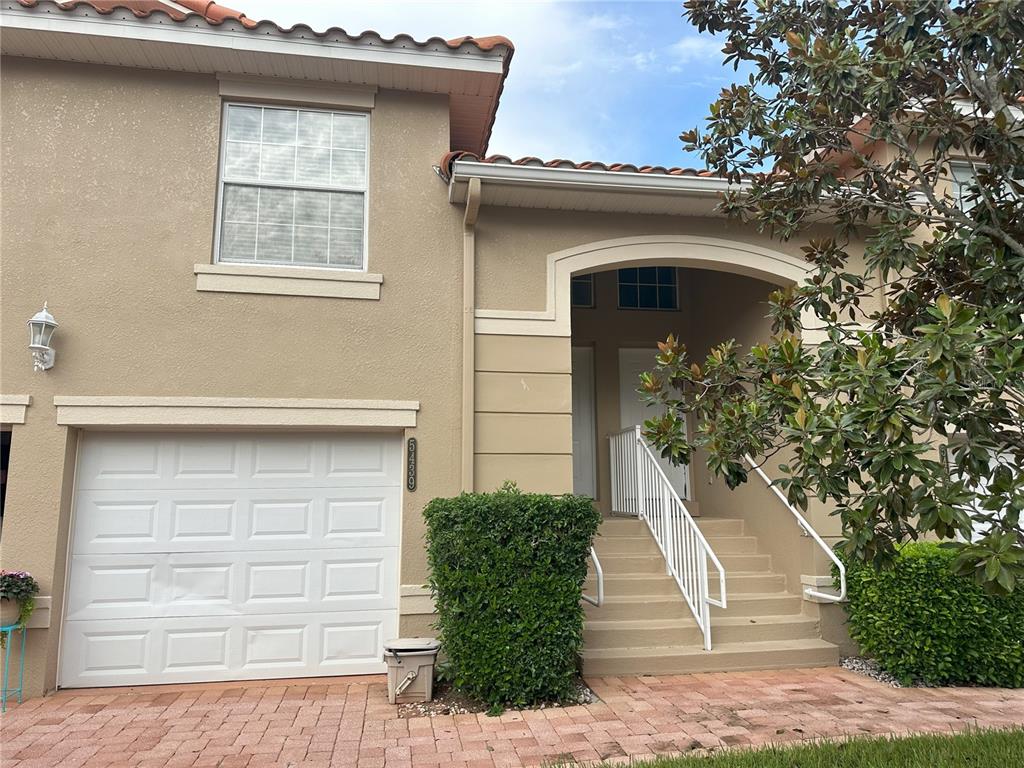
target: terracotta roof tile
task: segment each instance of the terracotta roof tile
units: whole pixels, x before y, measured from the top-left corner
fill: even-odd
[[[257,23],[245,16],[245,14],[214,2],[204,2],[204,0],[176,0],[177,4],[185,7],[192,11],[201,15],[209,21],[219,23],[227,19],[233,19],[238,21],[248,28],[256,27]]]
[[[154,13],[161,13],[178,22],[184,21],[195,14],[212,24],[219,24],[228,19],[239,22],[249,29],[257,26],[257,22],[245,16],[245,14],[217,3],[204,0],[174,0],[174,2],[164,2],[160,0],[66,0],[53,3],[63,10],[72,10],[78,6],[85,5],[104,15],[110,14],[120,9],[129,11],[138,18],[146,18]],[[36,7],[40,0],[18,0],[19,4],[25,7]]]
[[[154,13],[162,13],[174,21],[181,22],[197,15],[215,27],[226,21],[238,21],[251,30],[263,25],[269,25],[281,34],[310,33],[316,37],[343,36],[353,41],[368,37],[376,37],[385,43],[407,42],[419,48],[440,44],[454,50],[466,45],[471,45],[482,51],[487,52],[502,47],[508,48],[510,57],[515,47],[508,38],[501,36],[486,36],[482,37],[464,36],[448,40],[436,36],[423,40],[417,40],[408,34],[400,33],[391,38],[386,38],[372,30],[365,30],[358,34],[352,34],[336,25],[319,32],[302,23],[285,28],[269,20],[253,20],[241,12],[215,2],[203,0],[99,0],[16,0],[23,7],[34,8],[42,4],[55,6],[68,12],[79,6],[90,7],[103,15],[108,15],[119,9],[127,10],[139,18],[145,18]],[[186,8],[188,12],[183,12],[180,8]]]
[[[594,161],[576,162],[564,159],[556,159],[547,161],[531,156],[514,159],[500,154],[485,156],[465,151],[450,151],[442,157],[440,168],[446,179],[450,178],[453,164],[460,160],[499,165],[509,165],[575,169],[576,170],[592,170],[674,176],[713,177],[718,176],[713,172],[705,169],[676,167],[652,166],[641,166],[625,163],[605,163]]]

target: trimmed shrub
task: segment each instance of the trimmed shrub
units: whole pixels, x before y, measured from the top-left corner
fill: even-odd
[[[903,546],[892,569],[878,571],[864,562],[847,563],[849,601],[847,607],[850,634],[864,654],[874,657],[884,669],[904,681],[919,680],[932,685],[973,684],[1009,687],[1024,687],[1024,588],[1004,597],[988,595],[973,580],[954,574],[950,567],[957,553],[933,543],[916,543]]]
[[[457,689],[492,706],[518,706],[566,699],[572,690],[582,641],[583,615],[580,592],[587,573],[587,555],[601,518],[590,498],[522,493],[512,485],[497,492],[464,494],[457,497],[433,499],[425,508],[430,584],[437,605],[439,638],[447,658],[445,673]]]

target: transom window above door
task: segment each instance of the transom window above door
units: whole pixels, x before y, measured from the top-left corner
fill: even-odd
[[[308,266],[365,270],[365,246],[368,115],[357,113],[229,103],[225,105],[220,172],[220,193],[216,261],[226,263]]]
[[[618,305],[620,309],[666,310],[678,310],[678,291],[675,267],[641,267],[618,269]]]

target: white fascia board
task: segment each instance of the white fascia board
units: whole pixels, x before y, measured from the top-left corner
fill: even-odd
[[[158,42],[195,47],[239,51],[248,54],[272,54],[457,71],[463,71],[502,75],[504,67],[503,58],[499,53],[457,49],[441,49],[401,48],[384,45],[310,37],[304,38],[273,32],[267,35],[262,28],[277,30],[269,22],[254,30],[246,30],[236,22],[227,21],[216,28],[199,21],[195,27],[168,19],[161,20],[158,13],[146,18],[120,19],[71,11],[44,13],[24,8],[12,2],[4,2],[0,7],[0,28],[78,35],[143,42]]]
[[[719,177],[675,176],[663,174],[600,170],[585,170],[570,168],[502,164],[457,160],[453,165],[450,183],[467,182],[471,178],[479,178],[482,182],[493,181],[505,184],[531,184],[554,188],[587,188],[597,190],[663,192],[717,195],[723,192],[749,188],[749,182],[731,183]]]

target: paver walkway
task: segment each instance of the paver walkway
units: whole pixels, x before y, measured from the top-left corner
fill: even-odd
[[[752,745],[841,735],[952,731],[976,725],[996,727],[1024,726],[1024,690],[974,688],[894,689],[839,668],[659,677],[614,677],[589,680],[601,701],[590,705],[512,713],[496,717],[469,715],[398,719],[397,709],[387,703],[384,677],[338,678],[249,683],[67,691],[16,706],[1,718],[3,768],[41,766],[246,767],[266,766],[388,768],[437,765],[464,768],[511,768],[561,760],[625,759],[727,745]]]

